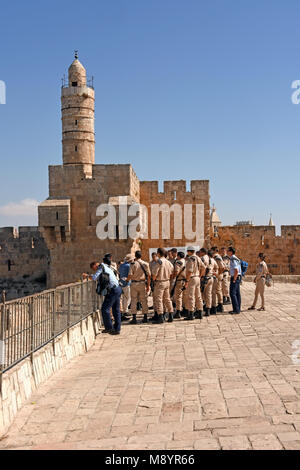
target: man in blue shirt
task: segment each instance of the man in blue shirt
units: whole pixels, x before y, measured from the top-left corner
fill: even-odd
[[[102,264],[94,261],[90,265],[91,269],[96,273],[91,276],[84,274],[83,277],[89,277],[95,281],[98,279],[102,272],[106,272],[109,276],[109,282],[106,290],[101,293],[104,295],[104,300],[101,309],[104,325],[105,329],[101,333],[109,333],[113,335],[120,334],[121,326],[120,299],[122,291],[117,278],[114,272],[109,265],[109,259],[104,258]],[[112,310],[114,321],[115,321],[114,326],[112,323],[110,311]]]
[[[232,246],[228,250],[228,254],[230,258],[230,294],[232,305],[233,310],[228,313],[235,314],[240,314],[241,310],[241,302],[240,285],[242,277],[241,266],[240,261],[235,255],[235,250]]]

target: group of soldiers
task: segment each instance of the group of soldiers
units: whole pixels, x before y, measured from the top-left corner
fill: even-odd
[[[143,322],[148,323],[149,317],[148,296],[152,294],[154,315],[150,320],[154,323],[173,322],[174,318],[179,320],[182,316],[187,320],[201,319],[205,316],[209,316],[224,311],[224,305],[230,303],[229,291],[230,281],[230,260],[225,248],[212,247],[209,251],[203,248],[198,251],[192,246],[188,246],[186,254],[174,248],[168,250],[161,248],[151,255],[150,263],[143,260],[140,250],[136,252],[134,259],[128,254],[125,259],[118,267],[120,282],[123,291],[121,298],[121,312],[123,321],[128,319],[128,311],[129,303],[132,316],[131,323],[137,324],[137,309],[141,308],[143,315]],[[124,276],[123,264],[129,265],[128,274]]]

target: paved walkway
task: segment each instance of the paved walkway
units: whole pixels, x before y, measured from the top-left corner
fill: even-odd
[[[244,312],[238,316],[223,314],[194,322],[176,321],[172,324],[124,326],[121,336],[99,335],[95,345],[87,354],[76,359],[41,387],[19,413],[7,436],[0,443],[0,448],[67,449],[282,449],[300,449],[300,364],[292,364],[292,343],[300,338],[300,285],[279,284],[267,290],[268,312]],[[243,287],[244,308],[251,304],[254,285],[247,282]]]

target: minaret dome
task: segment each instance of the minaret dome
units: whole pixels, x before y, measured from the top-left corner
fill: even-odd
[[[86,71],[84,67],[78,59],[76,57],[70,66],[68,71],[68,75],[69,87],[74,86],[85,86],[86,84]]]

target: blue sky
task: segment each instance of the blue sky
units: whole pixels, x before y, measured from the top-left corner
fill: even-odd
[[[249,2],[238,0],[91,0],[87,2],[72,0],[45,2],[33,0],[2,2],[0,18],[0,77],[7,85],[7,103],[0,106],[0,225],[29,225],[38,223],[30,207],[48,196],[48,164],[61,164],[60,80],[72,61],[74,49],[78,49],[80,59],[94,79],[96,95],[96,163],[131,163],[141,180],[209,179],[211,183],[211,202],[215,204],[223,224],[232,224],[237,220],[252,219],[257,224],[266,224],[271,211],[276,224],[300,224],[299,211],[296,205],[299,201],[300,107],[291,103],[292,82],[300,78],[300,4],[298,0],[253,0]]]

